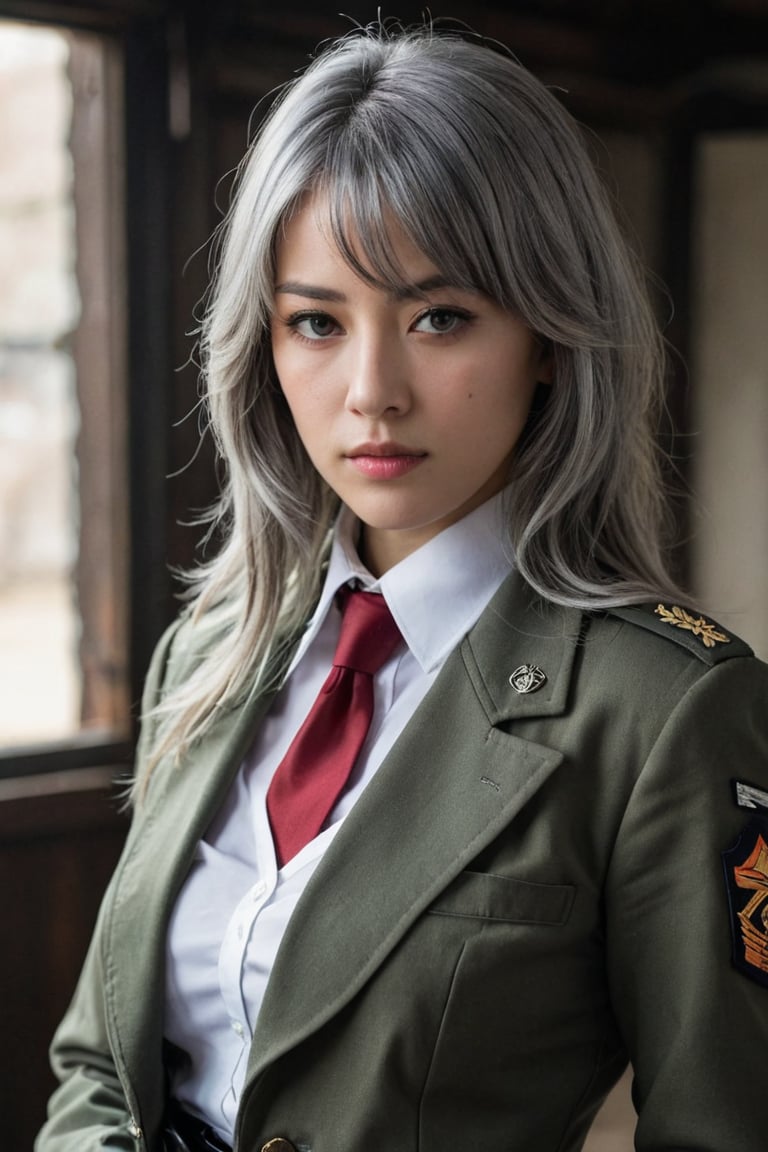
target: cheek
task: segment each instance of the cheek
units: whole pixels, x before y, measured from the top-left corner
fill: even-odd
[[[285,401],[296,426],[301,433],[305,427],[309,432],[313,422],[320,416],[320,407],[318,401],[318,392],[312,374],[298,369],[290,363],[290,358],[282,357],[274,357],[276,376]]]
[[[283,387],[283,394],[295,428],[299,438],[309,458],[317,470],[325,477],[332,456],[333,432],[332,417],[323,404],[317,390],[308,381],[305,388],[296,381],[292,381],[288,388]]]
[[[278,383],[289,407],[296,415],[327,406],[332,402],[334,375],[324,362],[327,358],[316,352],[295,345],[295,341],[273,341],[272,354],[273,364]]]
[[[273,337],[271,346],[272,358],[276,378],[289,406],[299,406],[302,398],[313,378],[312,365],[308,360],[306,351],[298,346],[294,338],[281,331]]]
[[[443,413],[444,419],[451,424],[457,435],[475,435],[494,443],[502,444],[506,442],[510,444],[518,438],[528,418],[535,390],[535,382],[524,375],[510,373],[508,364],[490,366],[455,394],[456,399]]]
[[[312,434],[318,423],[317,419],[311,419],[311,405],[307,403],[306,393],[297,385],[296,381],[291,380],[286,388],[278,373],[278,380],[284,402],[297,434],[309,456],[313,458]]]
[[[316,413],[312,413],[304,403],[293,405],[289,403],[289,409],[298,435],[313,462],[317,463],[317,453],[323,442],[322,421],[318,418]]]

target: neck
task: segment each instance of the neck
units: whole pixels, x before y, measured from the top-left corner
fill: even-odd
[[[389,531],[384,529],[375,529],[362,523],[357,548],[360,559],[374,577],[379,578],[390,569],[413,553],[435,535],[434,531],[423,529]]]

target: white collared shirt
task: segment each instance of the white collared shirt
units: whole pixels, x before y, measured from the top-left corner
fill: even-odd
[[[345,508],[337,521],[327,574],[316,610],[296,652],[285,683],[270,710],[224,804],[198,848],[170,921],[167,944],[165,1037],[189,1056],[173,1076],[172,1092],[185,1107],[211,1124],[225,1140],[231,1141],[253,1031],[274,960],[292,912],[327,847],[435,679],[446,658],[469,630],[512,567],[506,551],[500,494],[422,546],[376,580],[359,561],[354,544],[358,523]],[[273,775],[315,699],[330,669],[340,629],[340,614],[334,602],[338,589],[350,581],[384,596],[405,641],[374,678],[374,712],[369,732],[348,784],[319,835],[278,871],[266,806],[266,793]]]

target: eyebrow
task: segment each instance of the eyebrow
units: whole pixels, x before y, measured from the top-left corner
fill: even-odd
[[[289,294],[325,302],[348,303],[346,295],[333,289],[307,284],[297,281],[289,280],[276,285],[275,292],[281,294]],[[430,292],[446,288],[461,290],[459,285],[440,274],[436,274],[411,285],[399,287],[389,293],[397,302],[417,299]]]

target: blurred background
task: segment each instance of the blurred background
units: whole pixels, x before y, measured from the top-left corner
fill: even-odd
[[[207,241],[226,207],[232,175],[267,94],[306,63],[319,41],[377,17],[377,4],[346,3],[344,17],[326,0],[300,0],[276,7],[253,0],[181,3],[170,0],[0,0],[0,887],[7,907],[0,963],[0,1033],[15,1039],[3,1058],[4,1150],[27,1152],[52,1086],[45,1049],[72,990],[103,889],[126,833],[112,782],[130,764],[141,684],[154,641],[177,609],[169,565],[188,565],[198,554],[200,532],[190,522],[216,495],[217,473],[209,440],[198,449],[197,372],[191,361],[195,308],[207,284]],[[653,279],[654,297],[671,349],[664,445],[673,459],[677,525],[676,568],[706,610],[768,653],[768,0],[507,0],[478,4],[447,0],[431,15],[461,21],[511,47],[522,62],[555,88],[582,125],[627,228]],[[632,1113],[626,1081],[609,1100],[590,1137],[589,1152],[628,1152],[632,1147]],[[406,2],[381,14],[419,21],[422,7]]]

